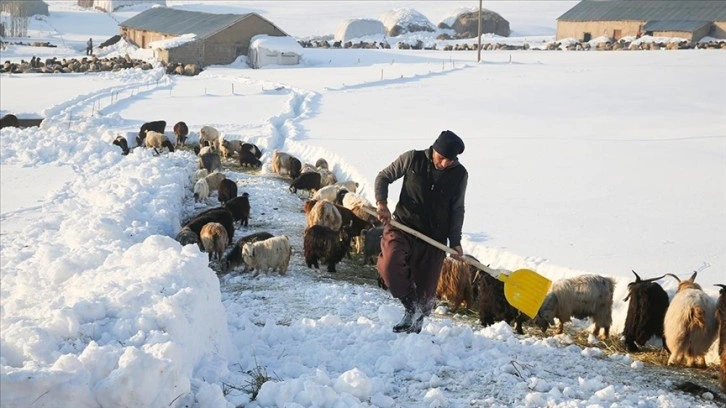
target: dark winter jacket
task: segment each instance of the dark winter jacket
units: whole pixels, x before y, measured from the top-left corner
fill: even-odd
[[[412,150],[404,153],[377,175],[375,182],[375,201],[385,201],[388,197],[388,186],[396,180],[403,177],[403,183],[400,196],[393,215],[398,222],[417,230],[444,244],[448,238],[449,246],[454,247],[460,245],[465,208],[465,194],[468,178],[467,169],[457,161],[445,170],[436,170],[432,161],[432,148],[425,150]]]

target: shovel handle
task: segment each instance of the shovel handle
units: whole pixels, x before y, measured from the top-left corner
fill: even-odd
[[[458,255],[457,251],[439,242],[416,230],[391,219],[390,224],[399,229],[412,235],[449,254],[454,255]],[[501,272],[484,265],[478,261],[470,257],[462,257],[463,261],[470,264],[496,278],[500,278]],[[377,212],[367,207],[362,207],[364,211],[373,216],[377,216]]]

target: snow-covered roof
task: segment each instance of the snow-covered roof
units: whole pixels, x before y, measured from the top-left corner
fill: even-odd
[[[93,7],[108,11],[113,11],[121,7],[136,5],[142,3],[151,3],[158,6],[166,6],[166,0],[94,0]]]
[[[175,48],[179,46],[196,40],[197,38],[196,34],[190,33],[168,39],[155,41],[149,43],[149,48],[158,49],[170,49]]]
[[[336,41],[348,41],[352,39],[373,35],[386,35],[386,28],[381,20],[371,19],[349,19],[343,21],[339,26],[334,37]]]
[[[265,34],[259,34],[261,35],[256,35],[251,38],[250,48],[264,48],[282,52],[302,54],[303,50],[302,46],[292,37],[288,36],[272,36]]]

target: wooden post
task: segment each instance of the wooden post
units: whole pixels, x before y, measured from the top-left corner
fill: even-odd
[[[482,16],[482,0],[479,0],[478,22],[478,39],[477,60],[478,64],[481,60],[481,46],[482,24],[481,20]]]

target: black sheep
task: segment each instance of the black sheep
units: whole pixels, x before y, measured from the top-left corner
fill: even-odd
[[[260,149],[255,145],[251,143],[243,143],[240,150],[243,152],[247,151],[251,153],[255,158],[260,159],[262,155],[262,153]]]
[[[629,302],[623,333],[625,340],[626,349],[630,352],[638,351],[637,344],[644,345],[653,336],[661,337],[664,349],[668,350],[664,334],[664,318],[669,305],[669,296],[660,285],[654,282],[665,276],[643,280],[633,271],[637,280],[628,284],[628,294],[624,300]]]
[[[149,130],[158,132],[163,134],[166,126],[166,122],[162,120],[156,121],[148,122],[144,123],[140,128],[139,134],[136,139],[137,146],[144,146],[145,143],[146,133]]]
[[[322,225],[313,225],[305,230],[304,237],[304,253],[305,261],[308,267],[312,267],[319,268],[319,260],[328,265],[327,271],[332,273],[336,272],[335,265],[342,260],[347,253],[350,245],[350,237],[345,228],[341,228],[340,233]]]
[[[235,197],[231,199],[224,204],[224,208],[228,209],[232,213],[234,221],[240,221],[240,224],[244,226],[248,226],[248,222],[250,211],[249,194],[245,192],[240,196]]]
[[[239,155],[239,160],[240,166],[245,167],[261,167],[262,163],[251,151],[247,150],[242,150]]]
[[[236,197],[238,193],[238,189],[237,185],[234,181],[225,178],[220,182],[218,190],[218,198],[219,202],[223,205],[228,201]]]
[[[321,175],[316,172],[307,172],[301,174],[292,181],[289,188],[290,192],[296,193],[298,189],[302,190],[306,190],[314,192],[320,188],[321,179]]]
[[[482,326],[487,327],[499,321],[505,321],[509,324],[515,323],[515,330],[519,335],[524,333],[522,326],[523,322],[528,320],[527,316],[509,304],[504,293],[504,283],[498,279],[485,272],[478,270],[472,266],[474,273],[473,284],[477,289],[473,292],[476,293],[479,307],[479,319]]]
[[[196,215],[182,226],[187,227],[191,230],[199,237],[202,227],[209,222],[216,222],[222,224],[227,232],[228,236],[228,244],[232,244],[234,235],[234,219],[231,211],[225,208],[220,207],[216,208],[210,209]]]
[[[242,248],[245,243],[251,243],[265,240],[273,237],[273,235],[267,232],[257,232],[240,238],[228,253],[223,256],[222,261],[222,266],[225,271],[231,268],[235,268],[243,264]]]
[[[176,137],[176,146],[180,146],[184,145],[189,131],[188,127],[185,122],[181,121],[174,125],[173,131]]]
[[[114,139],[115,140],[111,143],[118,146],[122,149],[122,155],[128,155],[130,151],[128,145],[127,139],[124,137],[120,135],[119,135]]]

